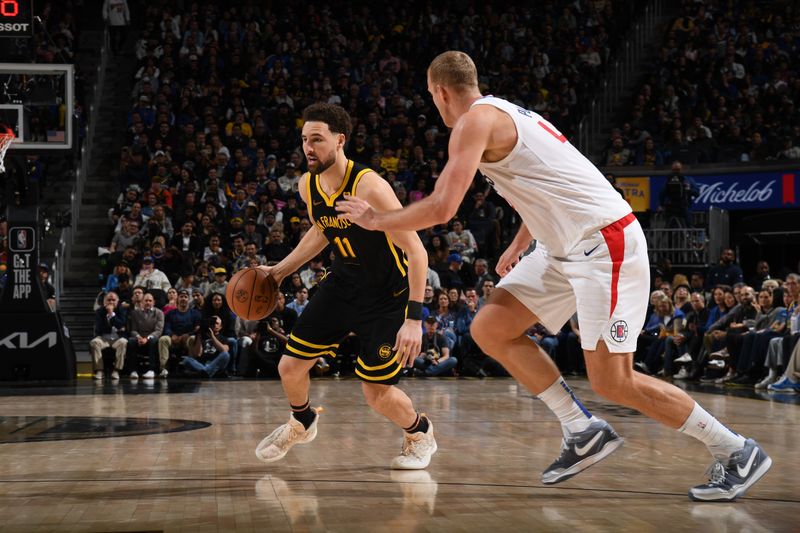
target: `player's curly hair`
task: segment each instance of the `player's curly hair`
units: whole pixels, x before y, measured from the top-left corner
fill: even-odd
[[[343,107],[334,104],[324,103],[315,103],[304,109],[302,118],[304,122],[315,121],[327,124],[331,132],[338,134],[344,134],[347,140],[349,139],[352,131],[352,123],[349,115]]]

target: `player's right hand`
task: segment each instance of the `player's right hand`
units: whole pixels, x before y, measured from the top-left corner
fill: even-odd
[[[520,260],[521,255],[525,252],[512,244],[504,252],[499,259],[496,265],[496,272],[501,278],[507,275]]]
[[[280,276],[279,271],[274,268],[278,265],[269,266],[263,265],[259,265],[261,266],[255,267],[262,270],[275,279],[277,285],[280,286],[285,276]]]

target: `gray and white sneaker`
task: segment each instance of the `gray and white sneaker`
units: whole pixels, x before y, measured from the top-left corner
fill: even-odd
[[[394,470],[420,470],[426,468],[430,463],[432,457],[439,448],[434,437],[433,424],[429,421],[428,432],[405,433],[404,440],[400,454],[392,460],[390,467]]]
[[[273,462],[279,460],[284,457],[291,448],[296,444],[308,443],[314,440],[317,435],[317,425],[322,408],[312,408],[316,414],[314,420],[308,429],[291,414],[288,422],[278,427],[269,435],[263,439],[258,445],[255,453],[258,459],[264,462]]]
[[[584,431],[566,436],[562,439],[561,456],[542,473],[541,481],[545,484],[555,484],[567,480],[611,454],[625,442],[606,421],[598,418]]]
[[[763,450],[757,442],[752,439],[746,439],[744,448],[734,453],[727,459],[723,461],[718,460],[708,469],[709,481],[702,485],[695,486],[689,490],[689,498],[695,501],[721,501],[726,502],[733,501],[745,494],[747,490],[766,474],[772,464],[772,460]]]

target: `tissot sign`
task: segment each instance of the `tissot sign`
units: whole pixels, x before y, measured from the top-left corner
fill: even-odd
[[[699,196],[694,200],[693,209],[697,211],[706,211],[711,207],[728,210],[794,208],[800,207],[800,186],[797,173],[777,172],[755,172],[751,173],[701,175],[691,176],[699,188]],[[659,196],[665,185],[667,176],[652,176],[651,181],[651,209],[656,209],[659,204]]]

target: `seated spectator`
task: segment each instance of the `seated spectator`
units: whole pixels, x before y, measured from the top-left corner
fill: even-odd
[[[156,289],[165,292],[171,287],[171,283],[165,273],[155,268],[154,264],[153,257],[148,255],[142,258],[142,262],[141,269],[134,282],[134,286],[139,286],[149,290]]]
[[[547,330],[541,323],[538,323],[528,330],[527,335],[530,338],[548,354],[553,361],[557,361],[557,353],[558,341],[557,337]]]
[[[198,258],[202,251],[201,243],[198,237],[194,233],[194,226],[192,222],[188,221],[181,226],[181,232],[173,236],[170,241],[170,244],[175,247],[183,253],[186,258],[190,257],[192,261],[197,258]]]
[[[745,334],[738,358],[733,363],[738,375],[728,383],[734,386],[742,386],[751,387],[762,380],[765,361],[770,340],[781,335],[785,328],[788,316],[784,300],[784,290],[779,288],[772,291],[762,289],[758,294],[758,314],[753,328]],[[791,305],[791,296],[787,293],[787,301]],[[771,383],[767,381],[762,388]]]
[[[690,375],[688,366],[696,360],[702,347],[702,343],[709,314],[709,310],[706,306],[702,293],[695,292],[690,295],[691,310],[686,316],[686,324],[683,331],[666,338],[664,353],[664,376],[672,376],[676,379],[688,379]],[[680,370],[676,375],[673,371],[675,364],[682,365]]]
[[[141,238],[139,234],[140,226],[138,221],[133,221],[122,218],[120,222],[121,229],[116,231],[109,246],[109,251],[112,253],[120,249],[124,249],[127,247],[131,247],[138,248]]]
[[[236,317],[228,306],[223,293],[213,291],[207,299],[202,312],[203,318],[208,319],[213,316],[219,317],[222,321],[222,328],[219,336],[229,347],[228,351],[230,356],[229,366],[227,369],[231,375],[235,375],[237,371],[236,364],[238,360],[238,342],[235,329],[236,325]]]
[[[477,243],[470,230],[464,228],[462,221],[455,219],[452,223],[452,231],[447,234],[447,239],[451,253],[460,255],[463,260],[471,263],[475,257],[478,250]]]
[[[128,265],[124,260],[113,267],[113,271],[107,278],[106,283],[104,287],[104,291],[107,292],[116,290],[118,288],[119,280],[119,275],[126,274],[130,278],[133,276]]]
[[[245,243],[244,252],[236,261],[235,266],[235,271],[238,271],[244,268],[263,265],[266,264],[265,258],[259,254],[257,245],[253,241]]]
[[[479,258],[473,262],[473,268],[474,276],[476,280],[475,288],[481,295],[484,282],[487,279],[495,280],[495,278],[489,270],[487,259]]]
[[[736,369],[735,364],[738,358],[744,336],[755,323],[758,312],[758,305],[754,302],[755,296],[752,287],[744,286],[740,291],[740,297],[739,304],[729,313],[730,317],[725,326],[725,347],[710,354],[710,359],[725,362],[718,367],[728,369],[726,375],[716,381],[720,383],[726,382],[736,377]]]
[[[322,255],[317,255],[310,260],[307,267],[300,271],[299,274],[303,284],[306,288],[311,288],[313,279],[316,272],[324,268]]]
[[[721,254],[719,264],[711,267],[706,278],[706,287],[708,288],[720,285],[725,285],[732,286],[743,281],[743,273],[741,267],[736,262],[736,257],[734,251],[728,248],[723,250]]]
[[[636,155],[635,165],[644,166],[650,167],[657,166],[662,166],[664,162],[663,154],[656,148],[655,143],[652,137],[647,137]]]
[[[448,343],[448,346],[452,351],[457,343],[458,339],[455,329],[455,325],[457,317],[451,305],[450,300],[446,293],[440,292],[436,298],[437,305],[431,312],[430,317],[434,318],[439,325],[438,330],[440,334],[444,336]]]
[[[430,316],[424,321],[425,333],[422,338],[421,351],[420,355],[414,359],[414,368],[418,375],[429,377],[445,375],[450,375],[456,367],[458,362],[456,358],[450,355],[450,348],[447,341],[442,334],[438,332],[439,323],[435,317]]]
[[[681,310],[687,316],[692,310],[692,306],[690,300],[690,288],[688,284],[682,283],[675,287],[673,297],[674,307]]]
[[[220,337],[222,322],[218,316],[212,316],[202,325],[196,333],[188,338],[188,354],[182,357],[181,364],[187,369],[198,373],[204,377],[213,377],[219,373],[224,373],[230,359],[229,346],[225,340]]]
[[[178,307],[165,317],[163,336],[159,338],[158,345],[160,368],[159,378],[167,378],[169,373],[167,367],[171,351],[188,349],[188,338],[197,333],[200,327],[201,317],[200,311],[189,308],[190,295],[186,289],[180,289],[178,293]]]
[[[479,307],[482,307],[488,300],[491,295],[494,291],[495,287],[495,281],[491,276],[487,276],[484,280],[480,290]]]
[[[675,309],[671,299],[665,295],[657,301],[654,313],[640,334],[637,346],[635,367],[642,372],[648,374],[654,374],[661,370],[663,364],[662,355],[664,351],[667,337],[677,335],[682,333],[685,320],[685,316],[682,311]]]
[[[170,288],[167,292],[167,303],[163,306],[162,311],[165,315],[171,311],[177,308],[177,288]]]
[[[251,339],[248,350],[242,353],[242,361],[240,367],[240,375],[247,377],[256,377],[279,378],[278,366],[288,339],[288,333],[281,326],[278,316],[271,315],[257,322],[255,331],[247,337]]]
[[[613,139],[610,147],[606,155],[605,166],[624,166],[632,163],[633,159],[631,150],[625,147],[624,140],[619,135]]]
[[[159,309],[155,307],[155,300],[152,294],[147,293],[143,296],[142,309],[135,309],[130,312],[130,336],[127,342],[127,359],[131,368],[130,379],[138,379],[139,375],[146,379],[155,378],[155,373],[158,339],[162,336],[164,324],[164,313]],[[144,358],[138,357],[143,354]]]
[[[204,295],[207,298],[214,293],[218,293],[224,295],[226,291],[228,283],[227,278],[227,270],[223,267],[217,267],[213,269],[214,277],[214,281],[209,284]]]
[[[262,252],[267,261],[271,261],[278,262],[285,258],[291,251],[290,245],[284,242],[284,233],[282,228],[274,227],[269,234],[269,239]]]
[[[294,300],[286,306],[289,309],[297,313],[298,318],[307,306],[309,301],[308,297],[309,293],[308,289],[303,287],[296,290]]]
[[[102,351],[108,347],[115,349],[115,358],[111,378],[115,381],[119,379],[119,372],[124,365],[127,340],[124,336],[127,322],[127,311],[119,305],[119,296],[113,291],[106,294],[103,300],[103,306],[95,310],[94,333],[95,337],[88,343],[92,359],[94,380],[102,380],[104,376],[104,367]]]
[[[205,296],[203,292],[201,292],[199,288],[194,288],[191,292],[191,302],[190,307],[199,311],[202,312],[205,307]]]

